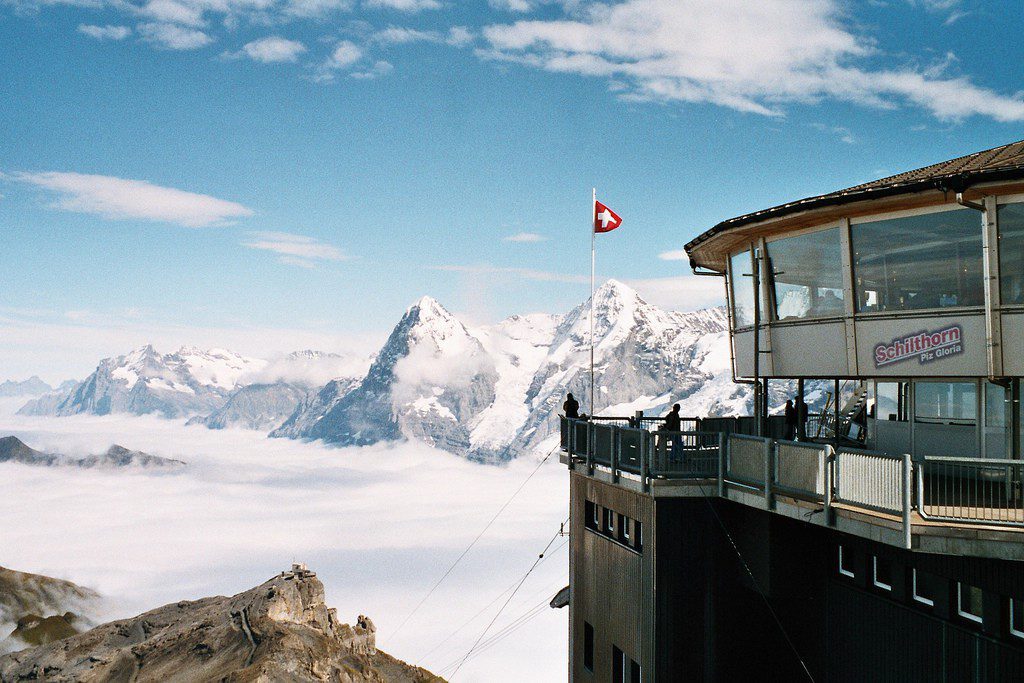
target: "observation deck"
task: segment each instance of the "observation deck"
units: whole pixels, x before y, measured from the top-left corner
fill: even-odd
[[[1024,461],[986,458],[897,455],[815,440],[796,441],[743,434],[751,418],[683,418],[684,432],[660,431],[661,419],[638,416],[630,417],[597,417],[587,420],[561,418],[561,462],[575,473],[652,497],[719,497],[761,510],[914,551],[1024,561]]]

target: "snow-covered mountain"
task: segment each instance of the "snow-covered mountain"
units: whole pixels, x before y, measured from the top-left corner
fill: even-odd
[[[222,349],[203,350],[192,347],[183,347],[174,353],[162,355],[148,345],[121,356],[102,360],[94,372],[51,406],[43,401],[31,402],[18,411],[23,414],[40,414],[69,415],[83,413],[103,415],[113,413],[149,414],[154,413],[166,417],[182,417],[199,413],[207,414],[221,407],[243,376],[256,372],[266,365],[266,361],[250,358]]]
[[[596,414],[629,415],[639,409],[660,411],[673,402],[685,403],[683,414],[735,413],[741,406],[725,405],[737,389],[741,395],[747,392],[731,383],[728,364],[726,312],[721,307],[688,313],[666,312],[644,301],[634,289],[611,279],[594,293],[594,349],[595,383],[593,410]],[[557,328],[545,358],[533,378],[525,397],[529,410],[529,418],[510,442],[515,451],[536,447],[557,430],[557,416],[568,391],[581,399],[581,411],[590,412],[590,303],[588,299],[568,314]],[[725,378],[727,386],[718,386],[715,380]]]
[[[191,421],[214,428],[243,427],[271,431],[270,436],[318,440],[341,445],[363,445],[402,439],[420,441],[475,460],[498,461],[552,445],[565,392],[573,392],[590,413],[590,300],[585,301],[565,315],[532,314],[512,317],[492,326],[469,328],[431,297],[424,297],[407,310],[373,360],[304,351],[268,362],[221,351],[186,349],[164,356],[147,347],[101,362],[95,373],[58,400],[44,396],[23,408],[23,412],[64,415],[78,413],[155,413],[170,417],[195,415]],[[634,289],[612,279],[597,289],[594,299],[595,381],[594,411],[603,415],[630,415],[637,409],[660,414],[677,401],[686,415],[738,415],[752,412],[751,389],[731,382],[726,312],[723,307],[684,313],[663,310],[644,301]]]
[[[187,425],[201,424],[213,429],[222,429],[235,427],[266,431],[274,429],[295,412],[299,404],[305,399],[308,390],[301,386],[284,382],[277,382],[270,384],[258,383],[240,387],[228,396],[223,406],[206,416],[197,416],[189,420]]]
[[[342,444],[364,444],[404,438],[422,441],[477,460],[504,460],[540,446],[557,431],[557,417],[567,390],[581,397],[589,396],[590,301],[586,301],[565,316],[542,315],[514,316],[496,325],[470,330],[433,299],[424,298],[406,312],[364,380],[349,392],[330,384],[301,406],[272,436],[313,439]],[[612,279],[595,293],[596,412],[630,414],[636,409],[662,410],[673,401],[684,403],[687,414],[735,414],[749,411],[749,389],[731,383],[724,309],[710,309],[688,313],[666,312],[645,302],[633,289]]]
[[[315,439],[345,445],[362,445],[405,438],[421,441],[450,451],[465,453],[470,451],[472,426],[484,410],[494,403],[498,375],[495,361],[476,336],[433,298],[424,297],[408,309],[376,357],[365,378],[344,395],[331,385],[271,435]]]
[[[6,380],[0,383],[0,397],[39,396],[54,391],[52,387],[37,376],[33,376],[28,379],[20,381],[12,380]]]

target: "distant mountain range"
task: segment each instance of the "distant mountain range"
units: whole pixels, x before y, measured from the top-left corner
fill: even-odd
[[[243,427],[266,431],[274,437],[320,440],[338,445],[361,445],[404,439],[422,442],[480,461],[501,461],[546,445],[557,430],[557,417],[566,392],[571,390],[589,413],[589,299],[564,315],[538,314],[512,317],[492,326],[468,327],[433,298],[423,297],[406,311],[379,352],[370,360],[306,351],[272,362],[242,356],[229,351],[186,348],[163,356],[149,346],[100,362],[95,372],[69,390],[48,394],[26,404],[20,414],[52,415],[128,413],[190,418],[190,424],[204,424],[210,428]],[[638,409],[661,412],[677,401],[686,415],[748,415],[753,401],[749,386],[731,383],[725,308],[684,313],[664,311],[644,301],[634,289],[612,279],[599,288],[594,297],[595,371],[594,411],[606,414],[629,414]],[[336,368],[329,381],[295,369],[322,368],[323,364]]]
[[[37,396],[56,391],[66,391],[77,383],[73,380],[68,380],[64,382],[58,387],[53,387],[41,379],[37,376],[33,376],[28,379],[22,381],[6,380],[0,383],[0,397],[16,397]]]
[[[131,450],[115,444],[102,454],[94,455],[78,458],[35,450],[14,436],[0,437],[0,463],[13,462],[22,464],[52,467],[65,466],[84,468],[121,468],[130,467],[153,468],[176,468],[183,467],[187,464],[179,460],[171,459]]]

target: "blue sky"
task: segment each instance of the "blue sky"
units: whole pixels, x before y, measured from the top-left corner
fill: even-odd
[[[1022,120],[1019,4],[952,0],[749,2],[741,0],[633,0],[605,5],[574,0],[75,0],[0,0],[0,228],[4,237],[0,258],[0,376],[84,374],[97,359],[139,343],[220,345],[263,354],[307,346],[373,349],[409,304],[426,292],[473,322],[490,322],[515,312],[563,311],[587,296],[589,188],[625,218],[621,230],[599,237],[598,273],[633,283],[656,304],[685,310],[717,302],[716,281],[688,279],[686,261],[659,258],[726,217],[1019,139]]]

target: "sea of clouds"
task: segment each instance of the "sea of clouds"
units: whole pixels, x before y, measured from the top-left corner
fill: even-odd
[[[237,593],[259,584],[295,561],[307,562],[325,584],[328,605],[337,607],[343,622],[365,613],[377,623],[379,648],[444,675],[468,651],[545,546],[555,538],[547,554],[488,632],[493,635],[514,624],[522,625],[494,643],[488,636],[455,677],[464,681],[563,680],[567,672],[567,611],[543,606],[567,581],[567,538],[554,537],[568,513],[567,474],[553,454],[439,588],[399,631],[399,626],[437,580],[537,466],[538,459],[521,459],[505,467],[478,465],[423,445],[407,444],[342,449],[281,439],[246,430],[213,430],[158,418],[119,416],[27,417],[13,415],[20,402],[0,400],[0,436],[14,434],[36,449],[75,455],[101,452],[113,443],[190,463],[183,471],[71,469],[0,464],[0,494],[5,512],[0,531],[0,566],[67,579],[100,591],[109,601],[107,618],[127,617],[173,601]]]

